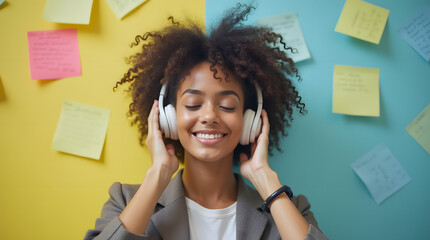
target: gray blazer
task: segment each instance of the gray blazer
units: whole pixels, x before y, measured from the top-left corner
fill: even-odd
[[[95,228],[87,231],[84,240],[88,240],[92,239],[99,240],[119,240],[123,239],[132,240],[157,239],[190,239],[189,224],[187,209],[181,175],[182,175],[182,169],[170,182],[163,193],[158,202],[144,235],[139,235],[128,232],[123,226],[118,217],[139,188],[139,185],[133,185],[114,183],[109,190],[110,198],[104,205],[101,213],[101,217],[96,220]],[[281,239],[272,216],[268,213],[264,212],[259,209],[263,202],[258,192],[245,184],[241,176],[236,175],[238,183],[238,190],[236,224],[236,237],[238,240],[267,239]],[[317,223],[310,209],[310,204],[302,194],[292,199],[295,205],[310,225],[310,228],[306,240],[323,240],[327,239],[318,229]]]

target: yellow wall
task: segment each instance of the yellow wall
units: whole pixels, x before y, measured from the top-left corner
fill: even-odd
[[[167,16],[172,15],[180,19],[185,16],[191,16],[204,23],[205,4],[203,0],[149,0],[121,20],[116,17],[104,0],[94,0],[90,25],[58,24],[41,19],[46,0],[25,0],[13,1],[9,0],[0,7],[0,76],[6,97],[0,102],[0,239],[82,239],[87,229],[92,228],[104,202],[108,199],[107,189],[115,181],[140,184],[149,165],[147,151],[139,145],[137,127],[129,127],[129,121],[125,115],[128,105],[128,100],[122,90],[113,93],[112,88],[115,82],[121,78],[127,67],[123,59],[138,49],[131,49],[127,46],[137,34],[152,30],[167,23]],[[106,139],[102,155],[99,161],[62,153],[50,148],[64,99],[111,109],[111,114]],[[27,35],[27,31],[62,29],[77,28],[82,69],[82,76],[48,81],[44,80],[35,81],[30,79]]]

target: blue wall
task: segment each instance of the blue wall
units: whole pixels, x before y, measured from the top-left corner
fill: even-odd
[[[299,21],[312,58],[297,64],[303,80],[298,85],[309,112],[306,116],[296,116],[293,126],[289,130],[289,135],[282,143],[283,153],[277,153],[270,160],[270,164],[279,174],[283,183],[291,186],[295,192],[305,194],[311,202],[313,211],[323,231],[332,239],[430,239],[430,188],[430,156],[404,129],[430,102],[430,64],[418,55],[400,36],[396,31],[420,6],[429,1],[421,0],[402,1],[382,0],[372,0],[368,2],[390,10],[387,24],[379,45],[366,42],[335,32],[334,29],[344,4],[344,0],[262,0],[256,2],[257,8],[247,21],[254,25],[257,18],[297,11]],[[381,116],[377,118],[348,116],[332,113],[332,91],[333,69],[336,64],[380,69],[380,88]],[[370,195],[365,186],[352,170],[350,164],[384,141],[413,180],[378,206]],[[221,15],[224,10],[235,5],[235,1],[219,0],[206,0],[206,24],[209,29]]]

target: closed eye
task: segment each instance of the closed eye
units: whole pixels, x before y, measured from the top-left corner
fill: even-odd
[[[196,109],[202,106],[200,105],[185,105],[185,108],[190,109]]]
[[[230,107],[220,106],[220,108],[225,110],[228,111],[234,111],[236,108],[235,107],[231,108]]]

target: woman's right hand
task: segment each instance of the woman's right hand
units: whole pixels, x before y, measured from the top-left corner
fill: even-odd
[[[174,148],[171,144],[165,145],[162,138],[162,133],[159,126],[159,116],[158,101],[155,100],[148,117],[148,134],[145,142],[149,152],[152,161],[152,165],[147,171],[144,179],[138,190],[122,212],[119,217],[125,229],[130,232],[136,234],[144,234],[149,222],[157,202],[179,166],[178,159],[176,158]]]
[[[178,160],[175,154],[174,146],[170,144],[165,145],[162,136],[162,132],[159,125],[159,114],[158,101],[155,99],[148,118],[148,134],[145,143],[148,149],[152,162],[151,168],[161,171],[166,171],[167,175],[171,177],[177,170],[179,166]]]

